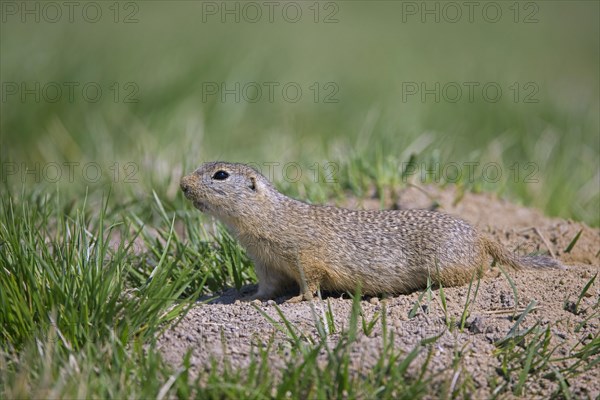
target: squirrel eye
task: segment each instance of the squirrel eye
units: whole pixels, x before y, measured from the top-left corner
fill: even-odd
[[[216,172],[215,173],[212,178],[212,179],[219,180],[223,180],[227,179],[230,175],[226,171],[220,170]]]

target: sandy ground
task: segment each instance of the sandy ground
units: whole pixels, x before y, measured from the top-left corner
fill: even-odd
[[[501,361],[494,355],[495,343],[506,336],[515,323],[512,318],[515,307],[522,310],[534,299],[537,307],[524,319],[522,327],[527,328],[538,322],[542,327],[550,326],[552,334],[551,346],[556,346],[555,357],[565,357],[580,340],[585,343],[600,330],[600,320],[594,316],[577,332],[576,325],[592,316],[600,294],[599,278],[582,300],[580,307],[583,311],[576,314],[564,306],[567,301],[576,301],[583,288],[600,269],[600,231],[577,222],[546,217],[539,212],[497,199],[494,195],[467,193],[462,196],[454,188],[410,187],[399,192],[396,202],[389,200],[387,206],[395,208],[430,208],[437,203],[440,210],[460,216],[476,225],[512,250],[549,252],[569,266],[568,270],[529,270],[508,272],[519,291],[516,300],[507,278],[496,268],[491,269],[482,280],[464,330],[447,328],[438,290],[434,290],[432,299],[410,320],[409,314],[420,293],[382,299],[366,298],[360,303],[365,316],[369,320],[375,313],[385,311],[389,330],[393,330],[396,348],[409,351],[423,339],[442,334],[432,348],[432,358],[428,368],[435,377],[432,394],[439,390],[435,385],[470,378],[473,398],[487,398],[491,396],[490,378],[495,376],[500,383],[503,379],[497,370]],[[285,351],[286,339],[252,304],[236,302],[242,295],[232,288],[208,304],[199,303],[175,326],[158,339],[159,347],[169,362],[178,367],[188,347],[193,349],[192,365],[195,372],[210,368],[211,358],[221,362],[226,356],[232,366],[243,368],[249,364],[253,345],[263,347],[272,336],[276,342],[274,348],[284,349],[270,353],[270,365],[275,375],[283,368],[291,352]],[[377,360],[382,344],[382,326],[378,323],[368,337],[362,331],[351,351],[354,371],[359,373],[373,365]],[[288,304],[276,299],[286,318],[308,337],[318,337],[309,302]],[[600,395],[600,364],[568,381],[574,397],[595,398]],[[347,326],[352,303],[345,294],[327,297],[334,315],[337,332]],[[468,287],[444,288],[449,316],[459,320],[467,299]],[[526,398],[547,398],[557,387],[558,381],[538,378],[526,381]],[[350,208],[379,208],[379,200],[350,200],[344,205]],[[257,306],[279,322],[274,300]],[[462,366],[457,371],[451,368],[454,349],[462,349]],[[318,316],[327,310],[327,301],[318,300],[314,303]],[[566,248],[580,230],[582,235],[570,253],[565,253]],[[330,340],[334,345],[339,336],[331,333]],[[425,359],[426,351],[419,356]],[[243,292],[253,289],[246,287]]]

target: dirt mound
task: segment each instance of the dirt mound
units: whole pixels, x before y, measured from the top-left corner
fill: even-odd
[[[568,367],[573,353],[592,340],[596,340],[600,326],[598,315],[599,284],[598,279],[576,307],[576,303],[584,287],[600,269],[600,230],[590,228],[581,223],[545,217],[538,211],[514,205],[489,194],[460,193],[456,188],[410,187],[399,192],[395,202],[387,201],[386,207],[403,208],[438,208],[468,220],[511,249],[523,254],[534,251],[553,255],[569,266],[568,270],[528,270],[508,273],[515,287],[497,267],[491,269],[481,281],[474,301],[474,287],[444,288],[447,310],[443,311],[440,290],[433,290],[428,300],[419,293],[383,299],[362,299],[361,306],[365,319],[369,320],[379,313],[385,312],[388,330],[393,330],[395,346],[408,352],[426,338],[440,336],[430,347],[431,357],[427,370],[435,377],[431,393],[437,393],[442,385],[455,385],[468,379],[474,398],[489,398],[498,382],[505,382],[509,394],[515,382],[501,373],[502,355],[498,355],[499,342],[510,335],[518,317],[529,306],[533,307],[521,322],[520,330],[536,326],[549,332],[548,347],[554,349],[553,358],[560,359],[556,365]],[[174,365],[179,365],[188,347],[193,349],[191,362],[195,372],[211,368],[211,360],[222,361],[225,356],[232,367],[245,368],[250,362],[250,356],[257,346],[264,346],[271,336],[285,349],[286,338],[258,309],[280,322],[274,301],[258,305],[236,302],[242,295],[233,289],[223,293],[210,304],[198,304],[175,326],[158,339],[158,344],[166,359]],[[368,335],[359,328],[359,335],[351,350],[354,371],[359,372],[377,363],[382,347],[382,325],[377,323]],[[321,315],[329,310],[326,301],[315,301],[313,310],[308,302],[278,305],[286,318],[307,337],[318,337],[314,314]],[[600,369],[597,365],[567,380],[571,391],[577,397],[597,397],[600,393]],[[558,379],[542,378],[533,373],[525,382],[527,397],[549,397],[560,384]],[[343,297],[327,299],[333,314],[337,333],[347,326],[353,301]],[[268,358],[275,375],[282,370],[290,355],[289,351],[273,351]],[[379,208],[380,201],[349,199],[344,207]],[[457,329],[454,324],[460,320],[466,304],[470,304],[465,329]],[[331,334],[328,340],[335,344],[338,334]],[[580,236],[573,247],[566,251],[576,236]],[[457,368],[456,360],[457,348],[461,355]],[[415,368],[425,361],[417,360]]]

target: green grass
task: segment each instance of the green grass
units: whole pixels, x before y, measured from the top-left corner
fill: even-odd
[[[314,23],[309,17],[293,25],[278,18],[274,23],[221,23],[217,17],[202,23],[202,2],[171,3],[156,1],[138,4],[137,24],[112,23],[113,10],[105,9],[101,22],[22,23],[11,16],[1,27],[2,55],[0,62],[3,83],[32,89],[37,81],[41,87],[39,100],[25,91],[5,95],[1,106],[2,178],[18,184],[24,180],[28,189],[53,180],[24,173],[27,167],[41,171],[48,163],[79,162],[71,183],[65,166],[58,182],[67,187],[80,187],[117,183],[113,198],[122,205],[168,188],[166,201],[180,204],[170,183],[205,160],[221,159],[259,163],[279,163],[275,175],[286,192],[319,201],[348,189],[360,195],[371,185],[403,184],[403,163],[413,158],[417,169],[404,178],[445,183],[447,177],[470,190],[493,191],[556,216],[570,217],[598,226],[600,196],[598,186],[599,104],[598,4],[591,2],[555,2],[540,4],[536,24],[513,23],[513,11],[506,8],[501,22],[422,23],[417,19],[402,22],[402,2],[346,2],[340,5],[337,24]],[[225,83],[229,88],[251,82],[298,83],[304,95],[297,103],[287,102],[282,94],[255,102],[206,94],[205,85]],[[406,86],[414,82],[434,86],[456,82],[466,91],[460,101],[452,102],[441,92],[439,99],[406,95]],[[89,102],[79,90],[71,102],[64,82],[99,84],[103,91],[98,102]],[[479,90],[470,101],[464,82],[499,85],[504,95],[492,103]],[[328,81],[337,84],[336,104],[313,99],[315,81],[324,93]],[[285,182],[281,168],[288,162],[300,163],[303,173],[299,182]],[[104,171],[98,183],[82,176],[85,164],[96,161]],[[43,88],[47,83],[62,85],[65,92],[56,102],[48,101]],[[123,103],[129,81],[137,85],[136,103]],[[490,178],[483,169],[494,162],[503,174],[497,182]],[[529,81],[538,89],[534,103],[524,102]],[[438,169],[442,174],[421,176],[427,169]],[[460,167],[461,177],[455,180],[452,164]],[[5,163],[15,162],[19,171],[7,170]],[[469,177],[469,162],[479,162]],[[338,183],[323,182],[326,177],[337,178]],[[315,174],[320,175],[320,185],[314,185]]]
[[[74,202],[66,213],[60,194],[38,195],[22,193],[19,201],[9,190],[0,204],[0,269],[1,273],[0,312],[0,395],[5,398],[90,397],[186,397],[193,395],[205,398],[322,398],[341,397],[364,398],[415,398],[435,394],[446,397],[472,394],[473,384],[463,365],[463,350],[455,347],[451,378],[442,377],[428,369],[432,352],[445,331],[423,340],[408,352],[394,347],[395,330],[390,328],[385,304],[372,317],[366,317],[361,307],[360,294],[354,294],[350,315],[334,314],[330,306],[320,312],[313,306],[313,316],[317,329],[316,337],[303,334],[278,307],[278,318],[274,318],[257,308],[288,340],[291,358],[279,378],[269,372],[267,356],[272,352],[273,336],[265,347],[258,344],[247,369],[235,369],[226,362],[193,378],[188,356],[175,366],[167,364],[155,346],[155,338],[171,323],[183,318],[200,294],[253,281],[251,266],[236,243],[219,228],[211,233],[198,228],[196,213],[168,210],[157,196],[149,215],[141,216],[132,211],[117,211],[110,206],[108,196],[95,203],[86,198]],[[535,305],[531,304],[519,316],[507,337],[497,343],[497,356],[501,373],[490,377],[497,395],[508,392],[526,396],[530,380],[542,378],[560,381],[558,396],[570,397],[568,380],[597,364],[598,335],[585,338],[565,356],[559,357],[549,345],[552,331],[537,324],[524,329],[520,325]],[[359,373],[350,368],[352,349],[360,335],[372,336],[375,327],[381,327],[381,349],[375,366],[367,372]],[[414,318],[423,305],[436,306],[429,287],[418,298],[409,317]],[[450,315],[445,311],[445,323],[450,333],[464,326],[465,315]],[[598,317],[597,304],[586,310],[586,322]],[[156,226],[138,225],[139,220],[154,219]],[[582,290],[577,305],[593,283],[593,277]],[[462,314],[471,306],[468,297]],[[135,250],[136,240],[145,250]],[[182,228],[177,234],[176,219]]]
[[[402,2],[339,2],[338,24],[313,23],[309,17],[294,25],[278,19],[272,24],[202,22],[202,2],[138,2],[137,24],[112,23],[109,2],[101,3],[105,18],[93,25],[77,17],[74,23],[21,22],[11,17],[0,25],[0,79],[3,85],[0,106],[0,398],[94,397],[109,398],[189,397],[230,398],[312,397],[413,398],[438,390],[438,395],[465,396],[473,389],[468,377],[431,389],[429,373],[406,374],[416,358],[428,360],[435,338],[406,353],[394,347],[385,312],[368,321],[355,302],[350,316],[334,315],[331,309],[314,317],[321,327],[319,338],[294,337],[294,326],[279,321],[300,361],[287,366],[282,381],[274,381],[265,362],[269,348],[261,348],[247,371],[215,369],[197,382],[190,377],[188,358],[178,368],[166,364],[154,346],[154,337],[184,314],[199,295],[256,281],[250,261],[226,231],[198,215],[178,192],[178,178],[204,161],[218,159],[259,163],[266,173],[268,163],[277,163],[274,176],[277,186],[287,194],[315,202],[343,199],[348,193],[364,198],[374,193],[381,198],[410,182],[459,185],[459,191],[490,191],[553,215],[600,225],[599,154],[599,42],[598,4],[594,2],[540,2],[537,24],[512,23],[509,9],[500,23],[421,23],[415,19],[402,23]],[[598,336],[576,346],[565,365],[547,346],[547,329],[538,327],[510,338],[497,351],[503,374],[497,384],[497,395],[512,391],[527,394],[526,377],[552,374],[560,383],[560,396],[569,397],[568,378],[597,363]],[[451,102],[403,98],[403,83],[498,82],[505,95],[496,103],[483,100]],[[221,101],[217,95],[203,99],[203,86],[209,83],[298,82],[304,93],[296,104],[277,97],[274,102]],[[56,102],[7,94],[8,84],[97,83],[104,89],[100,102],[88,102],[79,94],[70,102],[65,94]],[[377,365],[366,377],[349,373],[349,350],[359,329],[369,334],[379,323],[384,331],[382,352]],[[461,167],[462,177],[419,175],[426,170],[444,169],[453,163]],[[471,302],[460,316],[446,316],[446,324],[464,329]],[[481,171],[493,162],[502,170],[502,178],[492,183]],[[293,161],[302,167],[299,179],[285,179],[283,166]],[[528,81],[538,88],[537,103],[525,103]],[[414,317],[431,294],[424,290],[410,314]],[[344,338],[332,349],[325,338],[333,333]],[[456,348],[453,372],[461,372],[461,350]],[[465,166],[472,162],[480,163],[470,180]],[[316,356],[326,350],[326,367],[318,367]],[[341,333],[334,328],[342,317],[350,320]],[[323,102],[334,87],[336,103]],[[572,306],[578,313],[586,288]],[[134,104],[123,101],[136,88]],[[321,90],[315,103],[313,83]],[[515,102],[514,81],[521,92]],[[61,177],[51,174],[58,164]],[[597,306],[586,319],[597,317]]]

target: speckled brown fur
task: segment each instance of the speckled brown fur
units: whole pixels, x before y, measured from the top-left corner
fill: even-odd
[[[259,280],[259,290],[252,298],[269,299],[282,294],[295,286],[299,286],[302,298],[310,298],[319,288],[334,291],[354,291],[359,284],[364,294],[391,294],[406,293],[426,287],[428,276],[434,283],[449,286],[462,285],[484,272],[490,255],[499,262],[516,269],[522,268],[563,267],[558,261],[542,256],[516,256],[497,243],[484,236],[474,227],[459,218],[444,213],[425,210],[383,211],[352,210],[327,206],[312,205],[284,196],[263,176],[251,167],[241,164],[221,162],[204,163],[194,172],[182,178],[181,187],[187,198],[193,201],[196,208],[215,217],[225,224],[245,248],[254,262]]]

